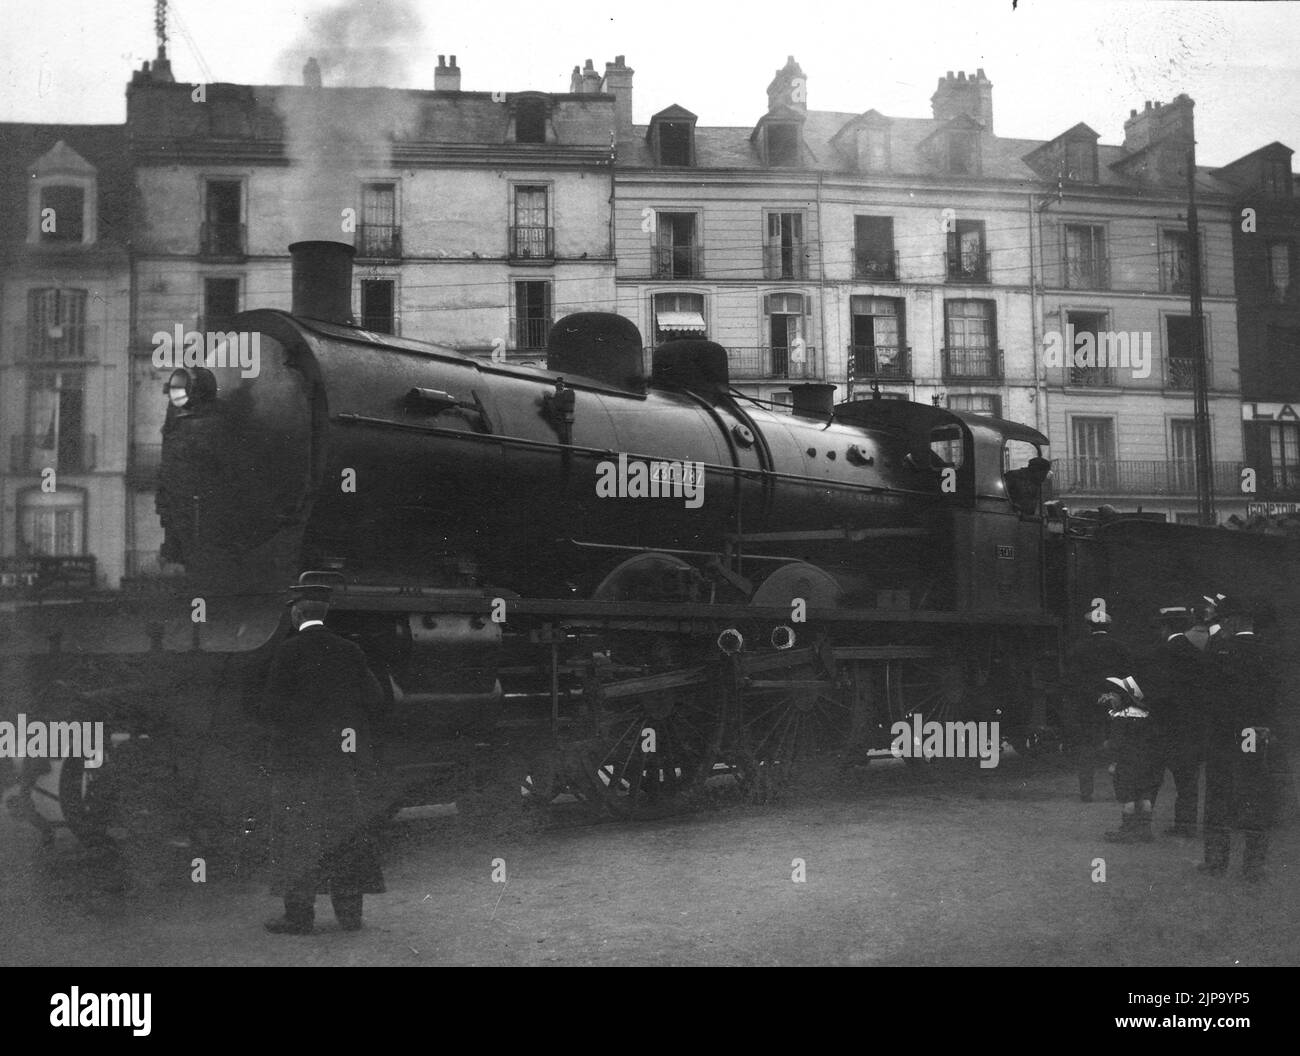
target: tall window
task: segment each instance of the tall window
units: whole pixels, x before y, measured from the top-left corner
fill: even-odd
[[[544,186],[515,186],[514,191],[514,223],[511,233],[511,251],[514,259],[549,259],[553,252],[548,206],[548,188]]]
[[[945,302],[945,329],[944,370],[946,378],[993,378],[999,376],[999,360],[996,344],[996,325],[993,302],[977,300],[951,300]]]
[[[360,284],[362,325],[364,329],[379,333],[392,334],[396,333],[395,320],[395,284],[393,280],[362,279]]]
[[[1190,243],[1187,230],[1171,229],[1162,229],[1160,239],[1159,261],[1160,269],[1160,288],[1163,292],[1190,293],[1191,273]]]
[[[706,326],[704,316],[704,294],[677,292],[654,294],[653,306],[655,317],[655,331],[657,343],[682,338],[701,338],[706,336]]]
[[[1105,228],[1099,225],[1066,224],[1063,234],[1064,268],[1064,286],[1073,289],[1105,289],[1108,285],[1105,246]]]
[[[232,256],[243,255],[244,243],[242,219],[242,185],[239,181],[221,180],[208,180],[205,189],[205,218],[201,231],[201,249],[204,254],[215,256]]]
[[[796,293],[774,293],[764,298],[768,333],[767,376],[777,377],[803,376],[810,372],[811,354],[805,343],[806,316],[808,305],[805,295]]]
[[[552,303],[550,283],[546,281],[515,281],[515,313],[514,328],[516,349],[531,350],[545,348],[552,320]]]
[[[79,243],[83,241],[84,226],[85,190],[80,186],[57,185],[47,185],[40,190],[40,208],[41,212],[40,239],[42,243]]]
[[[948,232],[948,278],[953,281],[985,283],[989,281],[985,243],[985,225],[983,221],[957,220],[953,231]]]
[[[80,370],[58,371],[36,370],[29,374],[27,401],[27,433],[15,438],[13,468],[20,472],[37,473],[52,467],[59,472],[84,472],[94,467],[94,440],[85,433],[84,410],[84,375]]]
[[[55,492],[47,493],[35,488],[24,491],[20,500],[19,521],[19,547],[24,556],[76,556],[85,554],[85,496],[81,489],[61,486]]]
[[[1111,418],[1073,417],[1071,427],[1071,476],[1076,487],[1091,490],[1111,490],[1115,485],[1115,447],[1114,422]]]
[[[1284,241],[1269,242],[1267,248],[1268,276],[1270,299],[1277,303],[1285,303],[1291,283],[1291,243]]]
[[[395,258],[401,256],[400,237],[396,211],[396,185],[392,183],[367,183],[362,186],[362,215],[356,243],[358,256],[365,258]]]
[[[1300,483],[1300,426],[1295,423],[1270,423],[1264,428],[1267,432],[1271,482],[1274,488],[1285,489],[1296,488]]]
[[[863,281],[882,280],[893,281],[897,279],[896,256],[894,248],[893,217],[855,216],[855,261],[854,278]]]
[[[203,331],[229,331],[232,318],[239,312],[239,280],[232,278],[204,278]]]
[[[1067,327],[1067,352],[1079,352],[1081,359],[1086,361],[1076,366],[1072,360],[1067,372],[1067,384],[1078,387],[1114,386],[1116,376],[1115,364],[1101,363],[1102,345],[1099,335],[1107,331],[1107,314],[1102,312],[1085,312],[1071,311],[1066,313]],[[1089,347],[1093,350],[1092,363],[1088,365],[1086,352]],[[1104,353],[1108,357],[1112,354],[1108,343]]]
[[[1196,427],[1194,419],[1171,419],[1169,424],[1170,430],[1169,444],[1171,485],[1175,493],[1195,492],[1196,488],[1196,456],[1195,447]]]
[[[87,353],[85,316],[88,291],[51,288],[31,289],[28,294],[27,341],[27,355],[33,360],[74,360],[86,358]]]
[[[799,212],[775,212],[767,214],[766,222],[765,263],[765,277],[771,279],[805,279],[807,270],[804,248],[803,214]]]
[[[910,373],[902,332],[902,301],[894,299],[854,295],[851,299],[851,328],[850,369],[852,378],[877,377],[905,377]]]
[[[1191,391],[1194,387],[1196,360],[1193,345],[1193,333],[1190,316],[1180,315],[1167,315],[1165,319],[1166,325],[1166,388]],[[1202,351],[1206,358],[1208,372],[1208,356],[1203,340]]]
[[[655,278],[699,278],[699,260],[696,236],[696,217],[695,213],[670,212],[658,212],[656,216],[653,273]]]

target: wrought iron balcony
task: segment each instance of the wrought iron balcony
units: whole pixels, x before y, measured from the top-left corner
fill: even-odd
[[[764,245],[764,278],[771,280],[783,279],[804,280],[809,276],[804,242],[801,238],[787,241],[768,240]]]
[[[46,468],[53,468],[58,473],[84,473],[95,469],[96,437],[88,433],[20,434],[11,437],[11,470],[16,473],[39,474]]]
[[[910,349],[906,347],[879,345],[848,345],[849,380],[875,379],[902,380],[911,378]]]
[[[897,251],[880,253],[859,249],[855,251],[854,264],[854,280],[869,282],[897,281],[899,273],[899,255]]]
[[[363,224],[357,229],[355,242],[357,259],[400,259],[402,255],[401,230],[400,225]]]
[[[991,282],[991,253],[986,251],[947,253],[947,278],[949,282],[986,284]]]
[[[824,368],[819,360],[815,347],[811,345],[790,347],[744,347],[728,346],[729,377],[739,380],[781,379],[818,380],[824,378]]]
[[[1194,496],[1197,492],[1196,463],[1187,461],[1149,460],[1121,460],[1081,458],[1056,460],[1053,464],[1052,491],[1058,495],[1095,495]],[[1226,495],[1238,495],[1240,491],[1240,472],[1243,465],[1238,462],[1216,462],[1211,466],[1214,492]]]
[[[688,245],[660,246],[653,247],[652,272],[653,277],[659,279],[697,279],[703,277],[702,260],[702,246],[697,244]]]
[[[1117,377],[1115,367],[1069,367],[1066,373],[1066,385],[1072,387],[1088,388],[1097,387],[1113,387],[1117,385]]]
[[[515,350],[546,350],[547,340],[553,321],[549,318],[514,318],[511,322],[511,333],[514,338]]]
[[[508,233],[509,245],[509,256],[511,260],[552,260],[554,256],[553,237],[554,229],[550,227],[534,226],[511,226]]]
[[[231,223],[205,222],[200,225],[200,254],[208,257],[231,258],[239,258],[246,255],[246,228],[244,224]]]
[[[126,479],[128,486],[142,490],[157,489],[161,464],[161,444],[133,442],[130,449]]]
[[[943,352],[943,371],[945,380],[971,380],[988,381],[1001,380],[1001,350],[996,348],[944,347]]]
[[[1104,290],[1110,288],[1110,268],[1108,259],[1071,258],[1067,256],[1063,269],[1063,286],[1068,289],[1089,290]]]
[[[1196,372],[1196,360],[1191,358],[1171,358],[1165,360],[1165,387],[1172,390],[1187,391],[1193,391]]]

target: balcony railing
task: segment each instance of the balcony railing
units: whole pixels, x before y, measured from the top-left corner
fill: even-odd
[[[100,346],[100,329],[98,325],[87,325],[58,324],[44,327],[28,326],[17,326],[13,328],[13,349],[31,360],[54,363],[77,361],[92,361],[96,359]]]
[[[1001,380],[1001,360],[1000,349],[994,348],[944,347],[943,352],[943,371],[945,380],[969,379],[976,380]]]
[[[801,349],[790,347],[727,347],[730,378],[751,380],[764,379],[792,379],[815,380],[823,377],[824,369],[818,358],[815,347],[811,345],[804,345]]]
[[[1075,259],[1067,257],[1064,263],[1063,274],[1065,288],[1083,290],[1103,290],[1110,288],[1110,269],[1108,259]]]
[[[514,337],[515,349],[520,351],[529,350],[542,350],[546,348],[548,335],[553,322],[550,318],[514,318],[511,324],[511,332]]]
[[[897,281],[899,273],[899,255],[897,251],[876,252],[860,249],[855,252],[854,263],[854,280],[867,282],[880,281]]]
[[[1193,391],[1196,372],[1196,360],[1191,358],[1170,358],[1165,359],[1165,387],[1172,390],[1185,391]]]
[[[805,253],[805,242],[801,239],[786,241],[769,241],[764,244],[764,262],[765,278],[770,280],[779,279],[803,280],[807,278],[808,268]]]
[[[689,245],[659,246],[653,247],[652,273],[655,279],[690,279],[703,277],[702,262],[702,245]]]
[[[205,256],[214,257],[243,257],[246,252],[246,229],[244,224],[229,223],[203,222],[200,231],[200,253]]]
[[[1159,256],[1160,278],[1160,290],[1164,292],[1183,294],[1189,294],[1191,289],[1191,276],[1190,257],[1185,254],[1166,251]],[[1207,262],[1202,254],[1201,265],[1201,284],[1203,292],[1209,293],[1207,278]]]
[[[537,226],[510,226],[509,231],[509,255],[511,260],[550,260],[554,258],[553,237],[553,228]]]
[[[400,259],[402,255],[401,232],[400,225],[364,224],[357,229],[355,242],[357,259]]]
[[[157,488],[161,464],[161,443],[142,443],[136,442],[131,445],[126,477],[128,486],[143,490],[151,490]]]
[[[857,380],[878,378],[883,379],[911,379],[910,349],[906,347],[878,345],[850,345],[848,348],[849,380]]]
[[[1175,496],[1194,496],[1197,492],[1197,478],[1194,462],[1158,460],[1119,460],[1082,458],[1057,460],[1053,464],[1052,490],[1056,494]],[[1215,462],[1212,466],[1213,487],[1216,492],[1225,495],[1239,495],[1241,462]]]
[[[76,473],[92,471],[95,467],[96,437],[90,434],[74,433],[62,433],[53,437],[47,434],[19,434],[11,437],[11,470],[16,473],[29,474],[38,474],[47,468],[53,468],[59,473]]]
[[[1098,387],[1114,387],[1117,383],[1117,377],[1115,367],[1072,367],[1067,369],[1066,378],[1066,384],[1071,387],[1087,388]]]
[[[950,282],[986,284],[990,282],[991,268],[991,253],[986,251],[979,252],[963,252],[947,254],[947,278]]]

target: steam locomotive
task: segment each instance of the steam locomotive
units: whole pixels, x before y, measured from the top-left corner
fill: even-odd
[[[881,397],[833,404],[833,385],[794,385],[793,414],[781,413],[731,388],[725,348],[705,340],[663,344],[646,369],[640,334],[628,319],[602,313],[571,314],[552,327],[544,370],[358,329],[350,319],[351,246],[314,241],[293,245],[293,311],[252,310],[234,318],[232,332],[257,335],[258,364],[216,355],[171,371],[157,502],[167,559],[186,567],[183,589],[143,610],[36,614],[24,629],[35,650],[54,637],[136,657],[138,678],[172,687],[167,705],[134,717],[134,743],[172,744],[171,774],[189,774],[222,826],[246,812],[248,757],[260,740],[249,714],[272,649],[287,631],[283,592],[297,582],[332,587],[331,626],[360,643],[391,696],[385,734],[395,801],[438,766],[434,730],[488,738],[513,716],[534,722],[530,744],[548,756],[528,781],[537,792],[575,791],[621,814],[660,813],[712,782],[728,778],[757,795],[780,793],[806,761],[832,753],[885,753],[897,720],[998,720],[1005,736],[1025,747],[1048,720],[1046,691],[1060,667],[1062,613],[1082,608],[1109,568],[1043,499],[1047,438],[1025,425]],[[96,802],[91,774],[69,770],[65,810],[87,832],[103,826],[107,795]]]

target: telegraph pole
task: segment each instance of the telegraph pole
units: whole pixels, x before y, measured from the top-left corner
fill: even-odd
[[[1213,489],[1213,468],[1211,460],[1211,423],[1208,401],[1208,369],[1205,352],[1202,294],[1202,277],[1198,217],[1195,188],[1195,145],[1188,148],[1187,156],[1189,204],[1187,218],[1189,244],[1190,286],[1190,341],[1194,372],[1194,409],[1195,459],[1199,520],[1204,527],[1216,524]]]

